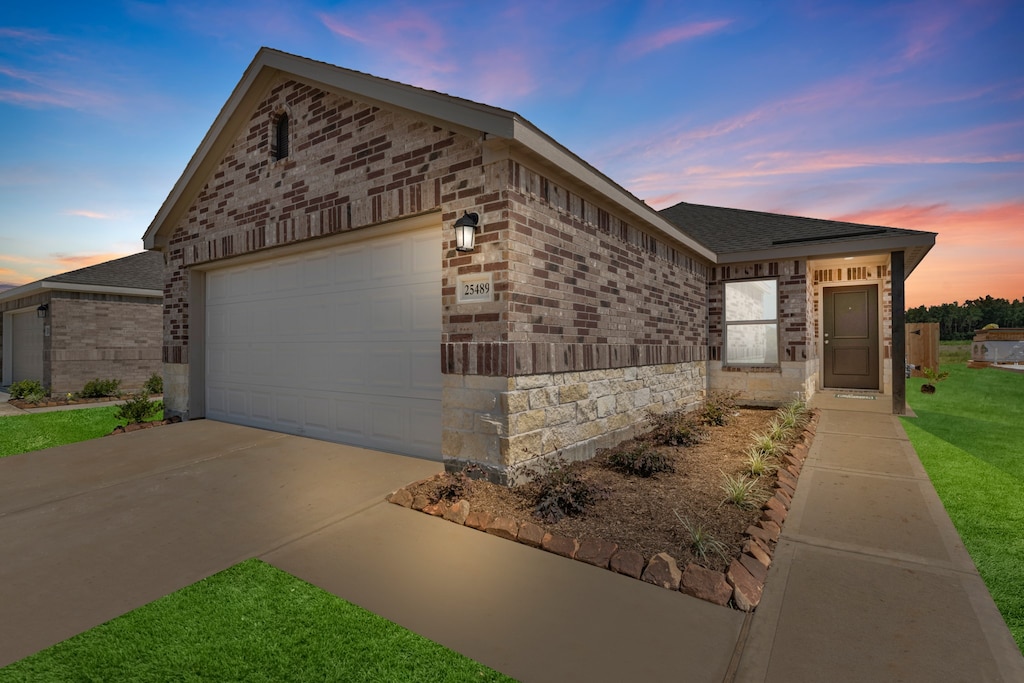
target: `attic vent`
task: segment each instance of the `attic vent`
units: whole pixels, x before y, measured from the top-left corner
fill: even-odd
[[[777,240],[772,241],[771,245],[779,245],[810,242],[826,240],[851,238],[883,234],[887,232],[884,228],[839,234],[834,234],[817,236],[800,238]]]
[[[275,123],[274,150],[273,155],[275,160],[285,159],[289,154],[289,119],[287,114],[281,114]]]

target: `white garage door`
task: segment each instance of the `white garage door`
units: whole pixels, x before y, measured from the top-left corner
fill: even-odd
[[[11,315],[12,331],[11,335],[12,351],[11,359],[12,365],[12,382],[27,380],[43,381],[43,366],[44,324],[47,320],[39,319],[35,310],[24,312]]]
[[[440,269],[441,255],[439,227],[358,242],[209,272],[206,283],[206,415],[210,418],[404,454],[440,459],[441,405],[440,337],[441,333]]]

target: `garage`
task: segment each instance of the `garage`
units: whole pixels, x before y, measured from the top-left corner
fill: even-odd
[[[441,229],[436,225],[429,228],[380,236],[212,270],[206,272],[205,320],[206,414],[208,418],[397,453],[440,460],[441,425]]]
[[[15,313],[10,316],[11,330],[11,363],[12,373],[10,379],[11,383],[25,380],[43,381],[44,329],[45,320],[38,319],[36,309]]]

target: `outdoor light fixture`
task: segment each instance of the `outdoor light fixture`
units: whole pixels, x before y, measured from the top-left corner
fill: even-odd
[[[41,304],[36,310],[37,314],[37,318],[46,318],[48,313],[48,304]]]
[[[454,224],[456,239],[456,250],[468,252],[474,250],[475,233],[478,228],[479,217],[477,213],[464,212],[463,216],[456,220]]]

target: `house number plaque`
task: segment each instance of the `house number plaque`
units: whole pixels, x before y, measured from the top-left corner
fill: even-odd
[[[490,302],[494,300],[493,291],[493,273],[477,273],[473,274],[461,275],[457,277],[457,303]]]

